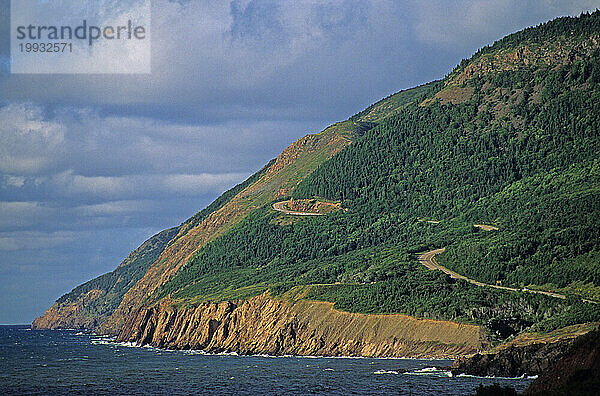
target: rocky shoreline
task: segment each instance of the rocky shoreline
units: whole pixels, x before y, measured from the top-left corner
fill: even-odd
[[[572,344],[574,340],[563,340],[552,343],[545,343],[522,346],[514,346],[492,353],[479,353],[469,357],[463,357],[456,359],[451,368],[453,375],[464,374],[476,376],[509,377],[532,376],[539,375],[550,367],[552,363],[556,362],[560,357],[564,356]]]
[[[547,337],[536,342],[526,344],[514,342],[501,346],[490,352],[456,359],[453,365],[449,368],[453,375],[465,374],[477,376],[508,377],[533,376],[537,377],[523,394],[528,395],[567,394],[596,394],[600,386],[600,331],[595,323],[589,326],[581,325],[583,333],[576,333],[554,339]]]

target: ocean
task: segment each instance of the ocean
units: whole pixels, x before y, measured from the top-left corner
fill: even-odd
[[[242,356],[227,354],[206,354],[199,351],[175,351],[117,343],[108,338],[74,330],[31,330],[26,326],[0,326],[0,394],[39,395],[69,394],[112,395],[149,395],[154,394],[183,395],[196,394],[217,395],[222,394],[259,395],[271,394],[300,395],[398,394],[407,395],[456,395],[473,394],[479,384],[489,385],[496,383],[523,391],[533,379],[486,378],[466,376],[452,376],[450,372],[434,368],[451,365],[451,360],[349,358]]]

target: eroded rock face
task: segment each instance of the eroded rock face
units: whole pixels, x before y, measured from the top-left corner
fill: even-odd
[[[451,76],[446,83],[448,85],[460,85],[476,77],[488,74],[493,72],[510,71],[533,65],[544,65],[553,66],[567,63],[584,55],[589,54],[600,46],[599,36],[595,35],[579,42],[566,39],[545,42],[541,45],[535,46],[524,44],[516,48],[512,48],[485,55],[471,61],[465,68],[455,75]]]
[[[173,349],[197,349],[209,352],[236,352],[242,354],[341,356],[361,356],[382,357],[391,356],[448,358],[474,353],[488,346],[480,327],[450,322],[419,319],[403,315],[366,315],[335,311],[331,303],[300,300],[293,302],[272,298],[264,294],[242,302],[205,303],[193,308],[176,307],[171,301],[164,301],[152,307],[142,309],[132,316],[118,337],[118,341],[127,341]]]
[[[536,379],[524,393],[528,395],[569,394],[573,395],[578,394],[584,394],[588,395],[597,394],[600,387],[600,331],[596,330],[579,337],[572,343],[566,354],[556,361]]]
[[[455,375],[461,373],[478,376],[517,377],[524,375],[538,375],[549,367],[554,362],[565,354],[573,340],[564,340],[553,343],[547,343],[535,344],[519,347],[512,347],[501,350],[496,353],[477,354],[471,357],[456,360],[452,366],[452,371]]]
[[[568,353],[578,343],[589,338],[591,334],[597,333],[598,323],[588,323],[565,327],[546,334],[530,333],[523,333],[510,342],[500,345],[485,353],[457,359],[452,366],[452,374],[467,374],[479,376],[491,376],[514,377],[525,375],[540,375],[545,372]]]
[[[31,325],[32,329],[92,329],[96,327],[103,318],[99,316],[87,315],[82,313],[88,305],[103,295],[103,290],[94,289],[82,295],[76,301],[68,304],[62,305],[55,303],[41,316],[35,319]]]

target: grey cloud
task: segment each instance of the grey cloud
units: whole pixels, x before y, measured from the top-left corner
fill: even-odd
[[[0,230],[4,230],[28,228],[35,229],[36,225],[54,217],[57,215],[57,210],[42,203],[34,201],[23,201],[19,202],[0,202]]]
[[[24,104],[11,104],[0,109],[0,135],[2,139],[2,145],[0,145],[0,172],[16,174],[36,174],[42,172],[52,165],[58,156],[62,155],[61,146],[64,141],[65,130],[60,123],[44,120],[42,116],[42,111],[40,107]]]
[[[553,0],[533,0],[529,1],[515,0],[472,0],[458,1],[435,0],[426,2],[414,1],[415,17],[414,27],[417,38],[424,44],[439,46],[445,45],[459,48],[472,49],[474,43],[478,47],[489,44],[503,36],[528,26],[535,25],[556,17],[569,15],[575,16],[585,11],[592,11],[600,6],[600,1],[594,0],[567,1]]]
[[[111,215],[117,215],[130,214],[138,212],[148,212],[158,210],[160,210],[160,206],[157,201],[143,200],[144,201],[136,200],[124,200],[120,201],[113,201],[90,205],[81,205],[73,209],[75,215],[84,216]]]
[[[16,176],[6,175],[5,178],[5,182],[7,186],[20,188],[21,186],[22,188],[25,183],[25,177],[20,176]]]
[[[29,231],[22,232],[4,232],[0,233],[0,251],[28,250],[39,249],[53,248],[73,242],[77,238],[77,234],[74,232],[60,231],[51,232]]]
[[[91,177],[78,175],[68,171],[54,176],[49,180],[50,184],[69,195],[88,194],[104,199],[114,199],[132,197],[153,197],[172,194],[183,195],[200,195],[208,193],[217,193],[249,176],[245,173],[203,174],[173,174],[118,176],[114,177],[104,176],[95,176]]]
[[[202,125],[167,122],[141,117],[102,116],[88,108],[69,107],[56,109],[51,116],[46,115],[40,106],[29,104],[14,104],[0,108],[0,133],[4,141],[0,148],[0,172],[12,176],[35,176],[42,181],[41,177],[68,171],[81,176],[117,176],[131,174],[209,174],[246,173],[261,166],[296,138],[311,131],[305,129],[305,123],[293,121],[237,121]]]

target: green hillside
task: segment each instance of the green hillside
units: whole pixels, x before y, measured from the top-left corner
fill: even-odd
[[[562,18],[506,37],[462,63],[443,80],[394,94],[344,122],[362,127],[355,142],[316,169],[290,193],[295,198],[324,198],[342,203],[345,210],[318,217],[295,218],[273,211],[270,204],[253,212],[245,220],[195,254],[184,267],[152,296],[154,301],[169,296],[190,305],[201,301],[245,298],[270,290],[273,295],[289,295],[303,291],[308,298],[334,301],[339,309],[370,313],[400,312],[419,316],[470,321],[483,324],[506,335],[536,323],[541,330],[600,318],[600,308],[578,301],[578,296],[600,300],[600,155],[600,12],[575,18]],[[560,290],[574,297],[565,300],[544,296],[482,288],[427,270],[417,263],[414,252],[447,246],[447,252],[437,258],[442,264],[476,280],[512,286]],[[484,233],[472,224],[492,224],[500,229]]]

